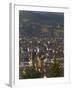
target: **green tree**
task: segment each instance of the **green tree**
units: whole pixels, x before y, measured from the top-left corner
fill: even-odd
[[[20,67],[19,70],[19,79],[22,79],[23,78],[25,74],[24,71],[25,71],[23,67]]]
[[[64,75],[64,67],[60,64],[57,62],[55,55],[54,54],[53,60],[54,58],[54,62],[49,65],[49,66],[46,70],[46,76],[49,77],[63,77]]]

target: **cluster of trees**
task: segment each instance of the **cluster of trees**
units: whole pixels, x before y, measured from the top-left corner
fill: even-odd
[[[24,68],[20,68],[19,71],[19,75],[20,73],[19,78],[22,79],[26,79],[39,78],[43,78],[45,74],[47,78],[52,77],[63,77],[64,75],[64,67],[59,63],[58,62],[56,59],[55,55],[53,58],[54,60],[52,64],[51,62],[49,66],[45,68],[46,70],[46,72],[43,72],[36,70],[34,66],[29,67],[25,69]]]
[[[49,77],[63,77],[64,75],[64,66],[60,64],[59,63],[56,59],[55,55],[54,57],[54,63],[49,64],[51,65],[46,69],[46,76]]]
[[[24,70],[24,68],[20,68],[20,73],[19,71],[20,75],[19,74],[20,78],[21,79],[28,79],[32,78],[30,79],[35,78],[41,78],[42,76],[42,75],[39,71],[35,70],[36,69],[32,66]]]

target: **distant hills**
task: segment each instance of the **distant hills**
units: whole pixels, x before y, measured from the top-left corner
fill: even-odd
[[[20,35],[31,36],[29,37],[34,36],[38,36],[38,35],[43,33],[44,35],[44,33],[51,34],[49,33],[53,32],[53,30],[63,30],[64,24],[64,14],[63,13],[59,13],[55,12],[57,13],[53,12],[45,12],[31,11],[19,11],[19,29]]]

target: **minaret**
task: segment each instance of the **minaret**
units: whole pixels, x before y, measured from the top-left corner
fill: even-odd
[[[39,48],[37,46],[37,53],[39,53]]]

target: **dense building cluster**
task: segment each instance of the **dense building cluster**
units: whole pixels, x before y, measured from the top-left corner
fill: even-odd
[[[32,38],[20,37],[19,42],[20,48],[20,52],[19,50],[20,54],[20,58],[19,56],[20,62],[20,67],[29,68],[27,67],[34,66],[35,68],[35,69],[40,71],[45,70],[45,67],[49,66],[50,63],[53,63],[53,60],[54,54],[58,62],[62,65],[64,64],[64,50],[63,41],[64,43],[63,38],[57,38],[49,40],[47,39],[49,38],[40,38],[34,37]]]

